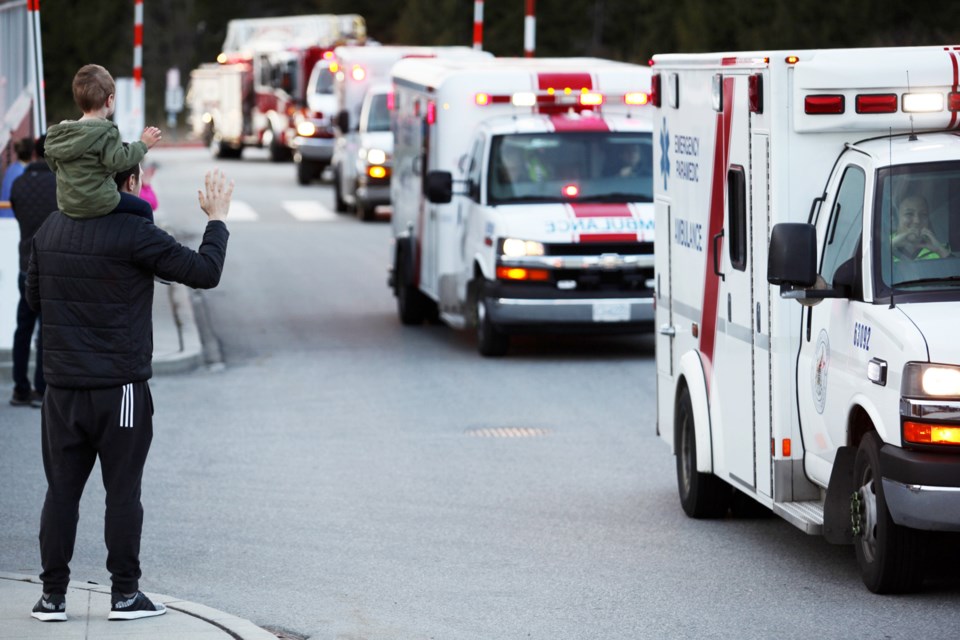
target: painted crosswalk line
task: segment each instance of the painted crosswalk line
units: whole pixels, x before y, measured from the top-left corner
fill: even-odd
[[[298,220],[303,221],[333,221],[337,219],[337,215],[315,200],[301,200],[297,201],[283,201],[282,206],[289,214]]]
[[[228,221],[240,221],[244,222],[249,221],[256,221],[260,218],[257,213],[248,203],[237,200],[231,200],[228,216]]]

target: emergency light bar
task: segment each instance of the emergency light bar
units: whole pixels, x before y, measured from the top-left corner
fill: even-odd
[[[362,66],[358,65],[354,65],[351,70],[351,76],[354,80],[358,81],[362,81],[366,76],[366,71]]]
[[[589,91],[585,89],[575,92],[569,88],[559,91],[551,88],[543,92],[518,92],[513,94],[497,95],[481,92],[474,94],[474,101],[477,106],[486,106],[494,104],[510,104],[515,107],[545,108],[558,107],[562,108],[571,107],[599,107],[611,100],[619,97],[624,105],[631,106],[644,106],[652,104],[652,94],[644,92],[630,92],[620,95],[611,95]]]
[[[938,93],[905,93],[899,96],[895,93],[873,94],[859,94],[855,96],[855,109],[857,114],[882,114],[897,113],[899,104],[902,113],[937,113],[946,110],[953,112],[960,111],[960,93],[952,92],[946,95]],[[845,113],[845,96],[840,94],[805,95],[804,102],[804,112],[809,115],[841,114]]]

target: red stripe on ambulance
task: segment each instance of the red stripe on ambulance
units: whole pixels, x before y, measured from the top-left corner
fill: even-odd
[[[632,214],[627,203],[570,203],[573,213],[576,218],[581,218],[604,217],[609,218],[632,217]]]
[[[722,253],[723,242],[714,243],[713,238],[722,231],[724,216],[724,196],[729,158],[730,132],[733,108],[734,78],[723,78],[723,112],[716,116],[716,125],[717,129],[714,156],[709,227],[707,238],[707,252],[705,264],[705,283],[703,299],[700,336],[700,350],[706,358],[707,382],[709,388],[712,376],[712,364],[716,336],[720,277],[714,271],[714,248]]]
[[[601,234],[597,234],[581,234],[578,240],[582,243],[589,243],[593,242],[597,243],[604,242],[637,242],[637,233],[619,233]]]
[[[609,125],[602,118],[589,116],[583,117],[573,117],[565,115],[550,116],[550,121],[555,131],[560,132],[596,131],[601,132],[609,131]]]
[[[946,46],[945,49],[948,53],[951,59],[953,75],[952,92],[958,92],[958,76],[960,76],[960,70],[958,70],[958,64],[957,53]],[[951,119],[949,124],[949,128],[955,127],[957,123],[957,111],[951,111]]]

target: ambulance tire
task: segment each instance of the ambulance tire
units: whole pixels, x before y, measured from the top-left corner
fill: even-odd
[[[343,196],[341,184],[341,176],[339,168],[334,169],[333,178],[334,187],[335,207],[336,212],[340,213],[344,213],[348,211],[347,203],[343,200]]]
[[[893,521],[886,504],[879,469],[881,440],[874,431],[863,437],[856,455],[854,466],[854,475],[860,507],[860,522],[863,529],[854,539],[857,560],[864,583],[869,590],[875,593],[909,593],[917,590],[923,579],[923,564],[922,550],[926,545],[925,532],[898,525]]]
[[[359,198],[356,198],[355,211],[356,216],[360,221],[367,222],[373,221],[375,218],[375,210],[372,206]]]
[[[732,495],[732,488],[713,474],[698,472],[696,467],[697,453],[693,408],[688,389],[684,386],[680,391],[677,403],[675,436],[677,449],[676,464],[679,495],[682,507],[688,516],[699,519],[721,518],[725,516],[730,506]]]
[[[270,160],[273,162],[286,162],[292,160],[292,154],[291,150],[282,144],[281,138],[271,131],[269,138],[269,142],[268,147]]]
[[[396,269],[396,290],[398,310],[398,315],[403,325],[414,326],[423,324],[428,312],[427,298],[415,285],[408,283],[408,278],[405,255],[398,254]]]
[[[314,180],[320,177],[322,170],[322,166],[321,164],[305,160],[302,160],[297,163],[297,176],[298,184],[304,186],[308,185]]]
[[[487,311],[486,299],[481,285],[476,304],[476,314],[477,344],[479,353],[485,357],[500,357],[505,355],[509,348],[509,336],[497,327],[490,317]]]

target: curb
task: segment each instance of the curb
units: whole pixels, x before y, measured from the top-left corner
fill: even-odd
[[[174,323],[179,336],[179,348],[164,352],[155,348],[152,367],[155,375],[168,375],[189,372],[203,364],[203,348],[190,297],[190,292],[186,286],[176,283],[168,285],[169,290],[166,299],[170,306]],[[162,291],[160,295],[155,295],[155,316],[158,303],[164,303]]]
[[[257,626],[248,620],[199,604],[166,595],[149,592],[145,592],[152,600],[166,605],[169,609],[201,620],[228,633],[239,640],[277,640],[277,636]],[[72,581],[67,588],[103,594],[109,598],[111,590],[108,586]],[[38,593],[42,588],[42,583],[38,578],[19,574],[0,572],[0,580],[7,580],[31,584],[38,586]]]

